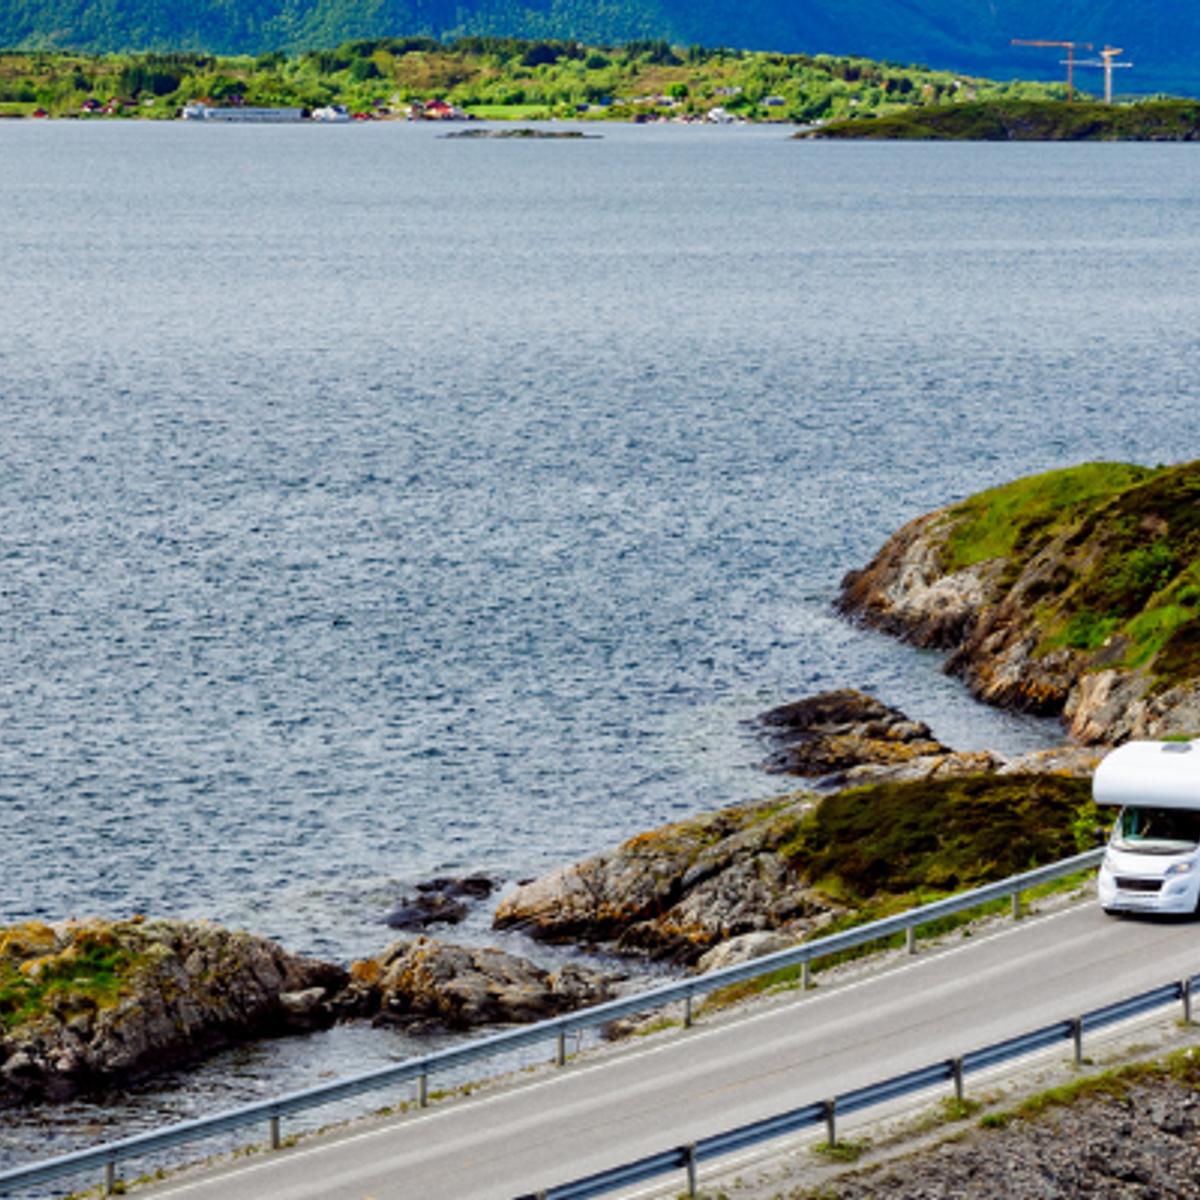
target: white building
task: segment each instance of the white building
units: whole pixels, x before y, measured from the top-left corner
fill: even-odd
[[[193,102],[184,106],[181,113],[181,119],[232,122],[237,123],[298,122],[304,118],[304,110],[297,108],[218,107],[199,102]]]

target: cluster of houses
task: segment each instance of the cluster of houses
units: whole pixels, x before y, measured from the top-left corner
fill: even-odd
[[[180,111],[180,118],[187,120],[212,121],[231,123],[288,123],[308,120],[323,123],[338,123],[373,120],[382,115],[390,115],[386,108],[382,112],[366,111],[350,111],[345,106],[331,104],[310,110],[297,107],[266,107],[250,106],[243,103],[218,105],[207,99],[190,101]]]
[[[225,104],[218,104],[207,98],[191,101],[180,110],[181,119],[241,123],[271,123],[309,121],[329,123],[383,119],[402,116],[412,120],[471,120],[466,111],[443,100],[416,101],[395,112],[380,101],[371,110],[351,111],[342,105],[332,104],[310,110],[302,108],[271,108],[246,105],[241,97],[229,97]]]
[[[85,115],[98,115],[111,116],[118,115],[127,109],[137,107],[136,101],[128,98],[111,97],[106,101],[102,101],[94,97],[87,97],[80,106],[80,114]]]
[[[263,107],[247,105],[241,95],[231,95],[219,102],[207,97],[190,101],[180,109],[179,115],[183,120],[240,123],[285,123],[307,121],[330,123],[400,118],[415,121],[465,121],[475,119],[466,110],[443,99],[417,100],[403,106],[393,97],[394,109],[377,100],[370,110],[352,111],[342,105],[332,104],[313,109],[297,107]],[[744,119],[718,104],[701,114],[686,112],[680,98],[661,95],[638,96],[626,102],[636,109],[635,122],[664,121],[724,124],[740,123]],[[137,100],[113,97],[105,101],[89,96],[78,110],[82,116],[115,116],[138,106]],[[615,101],[608,98],[593,104],[579,104],[576,109],[581,113],[610,107]],[[764,107],[781,107],[786,103],[782,97],[770,96],[760,101]],[[719,88],[714,96],[737,96],[741,88]],[[39,107],[31,116],[44,119],[51,114]]]
[[[442,99],[433,99],[428,101],[413,101],[407,108],[406,116],[411,120],[465,120],[470,119],[469,114],[461,108],[453,105]]]

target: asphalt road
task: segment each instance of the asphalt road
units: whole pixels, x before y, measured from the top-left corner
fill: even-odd
[[[1110,918],[1092,903],[1015,924],[996,934],[966,940],[859,981],[815,991],[745,1017],[650,1040],[619,1055],[582,1061],[521,1086],[452,1103],[325,1143],[307,1142],[292,1149],[138,1194],[192,1200],[506,1200],[982,1046],[1200,971],[1200,924]]]

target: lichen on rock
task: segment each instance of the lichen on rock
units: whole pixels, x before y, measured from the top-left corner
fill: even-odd
[[[778,850],[791,835],[795,820],[815,803],[816,797],[807,792],[765,802],[735,806],[632,837],[613,851],[559,869],[512,892],[499,904],[493,921],[498,929],[522,929],[533,937],[552,942],[611,943],[618,952],[642,954],[690,963],[715,943],[738,934],[790,924],[812,924],[827,908],[798,888]]]
[[[410,1032],[433,1029],[463,1030],[487,1024],[509,1024],[541,1019],[607,999],[613,978],[572,963],[550,972],[529,960],[492,947],[465,947],[422,936],[410,941],[396,941],[378,957],[351,964],[351,983],[336,1004],[346,1016],[371,1016],[379,1023],[400,1025]]]
[[[769,772],[819,777],[865,764],[905,763],[921,757],[949,753],[949,749],[936,739],[926,724],[909,719],[904,713],[858,690],[846,688],[822,693],[773,708],[750,722],[770,744],[773,752],[761,766]]]
[[[126,1082],[205,1057],[216,1049],[249,1038],[307,1030],[334,1020],[327,1001],[342,985],[346,974],[335,966],[288,953],[270,940],[203,922],[131,919],[122,921],[84,920],[53,925],[31,922],[0,931],[0,1102],[67,1098],[77,1093]]]

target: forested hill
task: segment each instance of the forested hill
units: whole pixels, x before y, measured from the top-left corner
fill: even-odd
[[[1162,90],[1200,96],[1200,5],[1179,0],[867,0],[621,0],[321,0],[122,0],[121,4],[79,0],[9,0],[0,7],[0,46],[83,49],[88,51],[189,49],[231,54],[335,46],[350,39],[422,35],[438,38],[480,34],[529,38],[574,38],[593,44],[614,44],[636,39],[665,39],[673,43],[811,53],[852,54],[902,63],[917,63],[995,78],[1062,78],[1061,51],[1010,46],[1011,38],[1065,39],[1121,47],[1133,68],[1116,73],[1118,91],[1146,94]],[[1080,85],[1101,90],[1101,71],[1080,69]]]

